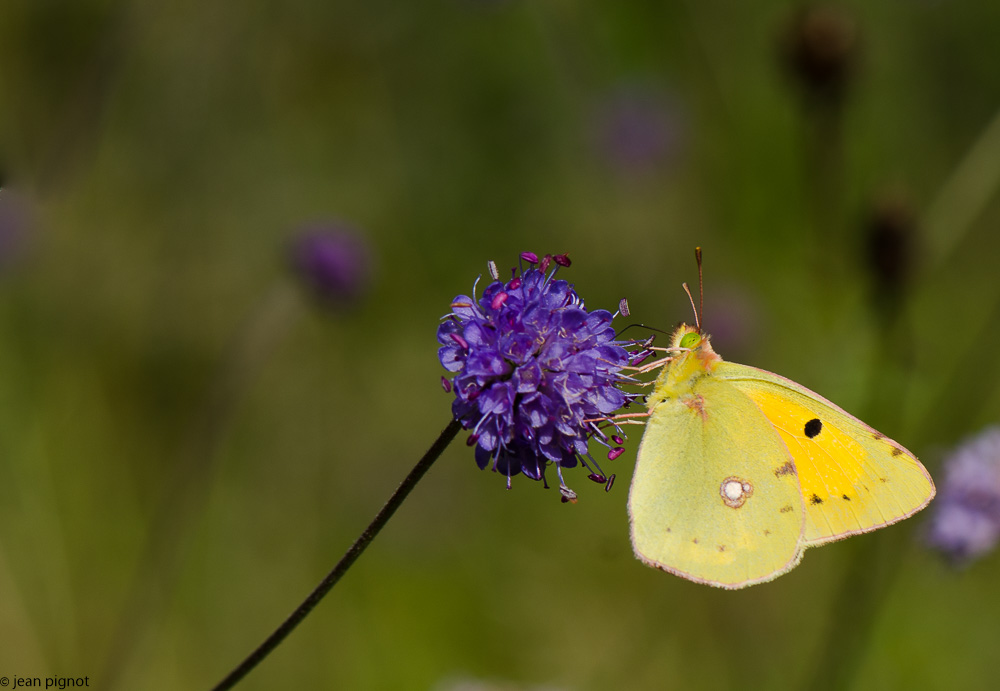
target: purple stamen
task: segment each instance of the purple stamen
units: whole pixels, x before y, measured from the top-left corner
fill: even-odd
[[[619,312],[621,316],[626,317],[630,316],[629,308],[628,306],[627,299],[621,298],[619,305]]]
[[[470,447],[474,446],[477,443],[479,436],[478,434],[471,434],[466,441],[466,445]]]
[[[571,261],[568,256],[568,254],[558,254],[560,255],[555,255],[551,258],[556,264],[563,267],[567,267],[571,266]]]
[[[602,484],[606,483],[607,479],[602,475],[595,473],[591,473],[593,474],[588,475],[588,478],[596,483]]]
[[[609,493],[614,484],[615,478],[616,477],[613,473],[608,479],[608,480],[605,486],[605,491]]]
[[[631,360],[630,364],[633,366],[637,366],[646,360],[652,355],[653,351],[644,351],[639,353]]]
[[[460,335],[455,333],[450,334],[450,338],[454,341],[465,350],[469,350],[469,345],[467,341]]]
[[[451,381],[446,378],[447,377],[442,376],[441,379],[442,388],[443,388],[445,392],[450,393],[452,390],[452,386]]]
[[[504,292],[499,292],[493,299],[491,303],[492,309],[497,310],[506,302],[508,298],[508,294]]]
[[[532,252],[522,252],[520,256],[523,260],[531,264],[538,264],[538,258],[536,254]]]
[[[621,446],[624,442],[624,440],[621,436],[617,435],[612,435],[611,438],[613,442]]]
[[[508,284],[508,290],[517,290],[521,285],[521,277],[514,277]]]
[[[594,435],[594,437],[602,441],[606,440],[607,437],[597,424],[594,422],[589,423]]]
[[[546,254],[542,259],[540,263],[540,270],[544,273],[546,272],[548,267],[551,265],[552,259],[551,254]]]
[[[617,447],[619,448],[612,449],[608,452],[607,456],[609,460],[614,460],[621,455],[624,451],[624,447]]]

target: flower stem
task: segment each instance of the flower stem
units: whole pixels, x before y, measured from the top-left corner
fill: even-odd
[[[323,580],[281,625],[241,663],[214,687],[212,691],[224,691],[232,688],[274,650],[320,602],[346,572],[385,525],[410,492],[455,437],[461,428],[459,421],[452,420],[425,454],[414,467],[371,522],[337,564]]]

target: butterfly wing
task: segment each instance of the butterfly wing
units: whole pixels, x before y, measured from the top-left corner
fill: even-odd
[[[629,497],[629,514],[634,552],[643,562],[697,582],[728,588],[738,588],[775,578],[793,568],[801,560],[803,519],[802,495],[787,449],[758,406],[733,386],[710,375],[697,378],[691,389],[655,404],[640,446]]]
[[[807,545],[816,545],[886,526],[908,517],[926,506],[936,493],[928,472],[909,451],[812,391],[780,376],[748,366],[723,361],[714,373],[752,399],[777,431],[792,456],[801,488],[806,518],[804,538]]]

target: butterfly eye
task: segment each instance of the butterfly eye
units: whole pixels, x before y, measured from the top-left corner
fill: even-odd
[[[698,345],[701,339],[700,334],[693,332],[689,332],[682,337],[679,344],[679,347],[684,348],[692,348]]]

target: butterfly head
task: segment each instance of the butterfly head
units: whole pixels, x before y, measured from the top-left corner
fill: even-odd
[[[687,354],[694,354],[703,359],[707,357],[712,358],[718,358],[710,344],[710,336],[701,332],[700,328],[686,324],[681,324],[674,332],[671,338],[670,348],[674,351],[676,359],[680,359]]]
[[[680,333],[680,337],[676,347],[683,349],[695,349],[702,341],[702,335],[697,331],[691,330]]]
[[[671,349],[674,353],[673,360],[666,369],[673,370],[671,377],[678,377],[680,381],[689,384],[693,378],[713,371],[721,359],[710,346],[710,336],[702,331],[703,299],[704,293],[702,277],[702,255],[700,247],[695,247],[695,254],[699,276],[699,293],[701,308],[697,306],[686,283],[682,285],[690,300],[695,322],[694,327],[683,322],[675,331],[671,340]]]
[[[670,350],[671,359],[663,368],[657,380],[653,395],[649,398],[648,403],[652,406],[662,399],[680,395],[690,391],[696,379],[712,372],[721,360],[711,347],[709,336],[700,332],[697,327],[682,323],[675,331],[671,339]]]

